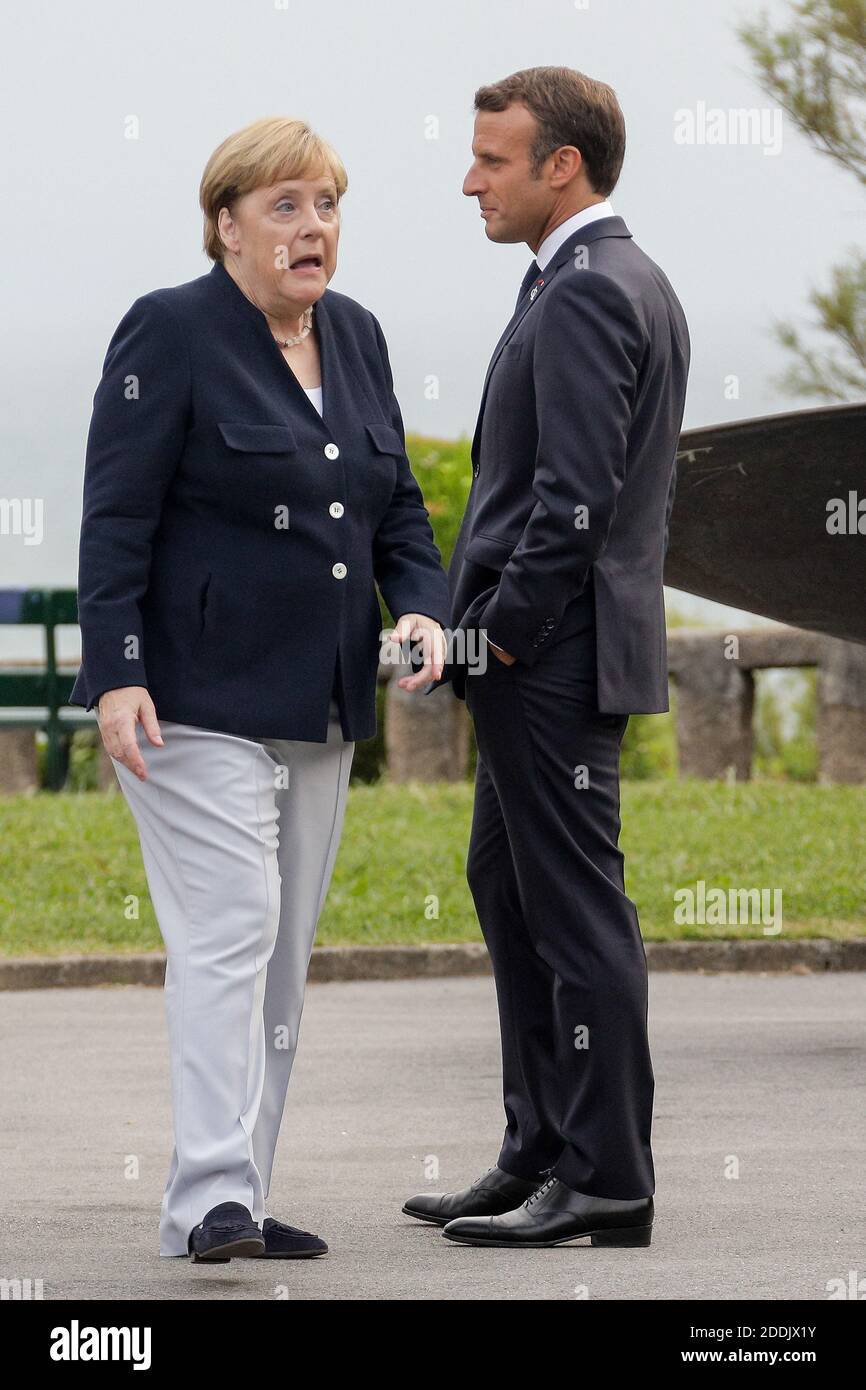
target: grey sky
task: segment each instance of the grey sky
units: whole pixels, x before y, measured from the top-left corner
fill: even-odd
[[[641,246],[666,270],[687,311],[694,349],[686,421],[692,426],[795,408],[770,382],[785,360],[767,331],[773,315],[800,315],[808,292],[862,235],[863,199],[854,181],[816,154],[784,119],[781,152],[766,155],[760,145],[682,145],[674,140],[676,110],[770,106],[753,79],[733,25],[765,8],[748,0],[590,0],[586,8],[569,0],[441,0],[434,6],[387,0],[241,3],[237,0],[97,1],[83,4],[27,3],[6,11],[6,178],[2,497],[44,497],[46,539],[37,547],[0,535],[0,584],[75,584],[85,436],[105,347],[118,320],[138,294],[206,272],[196,191],[205,159],[226,134],[259,115],[282,113],[305,117],[337,146],[349,171],[338,268],[331,285],[373,309],[385,328],[406,428],[447,437],[472,432],[483,373],[531,254],[526,247],[488,244],[475,202],[459,192],[469,160],[474,88],[520,67],[553,62],[577,67],[614,85],[627,117],[629,153],[613,202]],[[439,377],[440,399],[424,399],[427,375]],[[739,399],[725,399],[728,374],[739,378]],[[124,138],[128,116],[140,121],[140,139]],[[438,123],[438,139],[424,138],[432,116]]]

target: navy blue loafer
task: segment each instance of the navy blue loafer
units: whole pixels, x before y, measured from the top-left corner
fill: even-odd
[[[290,1226],[269,1217],[263,1221],[262,1232],[264,1239],[264,1248],[256,1257],[261,1258],[284,1259],[293,1258],[310,1258],[328,1253],[328,1245],[316,1235]]]
[[[188,1249],[193,1262],[227,1262],[236,1257],[261,1255],[265,1249],[265,1241],[249,1210],[239,1203],[225,1202],[216,1206],[206,1213],[201,1223],[192,1229],[188,1241]]]

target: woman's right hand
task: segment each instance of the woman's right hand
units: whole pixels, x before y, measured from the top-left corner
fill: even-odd
[[[102,740],[107,753],[125,766],[142,781],[147,780],[147,772],[136,738],[136,724],[140,722],[150,742],[156,746],[164,746],[158,723],[154,704],[146,688],[138,686],[126,686],[103,692],[97,704],[97,717]]]

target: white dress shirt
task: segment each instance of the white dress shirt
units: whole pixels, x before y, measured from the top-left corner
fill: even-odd
[[[591,205],[574,214],[552,230],[540,245],[535,258],[542,272],[558,249],[575,231],[596,220],[615,215],[610,202],[606,200]]]
[[[306,393],[312,402],[319,414],[322,415],[323,411],[323,389],[321,385],[319,387],[311,388],[304,388]]]

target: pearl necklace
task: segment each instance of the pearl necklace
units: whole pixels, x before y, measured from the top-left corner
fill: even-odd
[[[313,307],[309,306],[304,312],[303,317],[303,326],[301,332],[284,340],[281,339],[274,333],[275,340],[281,348],[288,348],[299,344],[311,331],[312,323]]]

